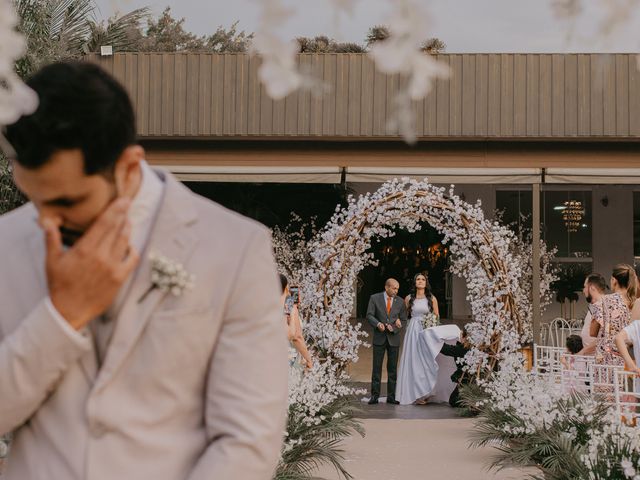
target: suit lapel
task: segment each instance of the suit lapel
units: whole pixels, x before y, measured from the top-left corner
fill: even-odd
[[[399,310],[401,309],[401,304],[403,301],[402,299],[397,296],[395,297],[394,297],[392,305],[392,313],[394,312],[399,314]]]
[[[383,292],[379,294],[379,304],[383,313],[383,314],[388,321],[389,315],[386,310],[386,306],[385,293]]]
[[[116,323],[115,331],[96,381],[94,391],[102,389],[117,372],[137,342],[157,306],[168,294],[156,289],[145,295],[151,285],[151,263],[148,258],[150,252],[156,252],[177,263],[185,265],[193,251],[197,238],[190,226],[197,221],[197,214],[189,191],[169,175],[165,174],[165,192],[147,245],[141,255],[141,259],[125,301]]]

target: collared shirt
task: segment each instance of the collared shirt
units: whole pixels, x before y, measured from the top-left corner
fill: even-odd
[[[580,334],[582,339],[583,347],[587,347],[592,345],[596,343],[597,338],[591,336],[590,332],[590,328],[592,320],[592,315],[590,309],[585,316],[583,327]]]
[[[391,299],[391,305],[392,307],[393,303],[395,297],[389,297],[385,290],[384,295],[385,305],[385,309],[388,302],[388,299]]]
[[[150,235],[154,220],[162,199],[164,188],[163,182],[144,160],[140,163],[142,177],[140,187],[129,208],[128,215],[131,227],[130,245],[140,253],[144,250]],[[114,301],[104,316],[92,321],[90,326],[93,333],[99,365],[103,360],[115,326],[113,321],[118,312],[128,290],[133,274],[133,272],[119,291]],[[89,332],[85,329],[79,332],[73,329],[52,304],[49,296],[45,302],[50,312],[65,331],[76,339],[81,335],[86,337]]]

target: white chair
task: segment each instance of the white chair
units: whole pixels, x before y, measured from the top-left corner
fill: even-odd
[[[560,347],[564,348],[567,336],[571,333],[571,325],[565,318],[557,317],[550,322],[548,326],[547,338],[546,345],[554,347]]]
[[[593,370],[592,365],[595,361],[593,356],[587,355],[574,355],[566,353],[562,353],[560,357],[561,368],[560,379],[563,391],[569,393],[573,392],[588,393],[593,382],[592,374]]]
[[[616,402],[616,396],[620,387],[618,382],[617,373],[624,371],[622,366],[594,363],[589,365],[591,378],[592,390],[591,388],[592,395],[600,396],[603,401],[608,404],[614,406]]]
[[[533,372],[538,375],[543,376],[552,377],[555,382],[560,382],[561,368],[561,364],[560,359],[562,354],[566,352],[566,348],[541,345],[534,345],[534,359]]]
[[[615,405],[616,411],[620,419],[628,425],[636,426],[640,426],[639,417],[640,419],[640,380],[635,373],[620,369],[615,372],[616,387],[615,390]]]

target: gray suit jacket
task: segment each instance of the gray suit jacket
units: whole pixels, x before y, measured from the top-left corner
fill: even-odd
[[[403,326],[407,323],[407,313],[404,301],[398,297],[394,297],[389,314],[387,312],[384,291],[371,296],[369,302],[367,312],[367,321],[374,327],[373,340],[373,345],[384,345],[386,338],[391,346],[400,346],[400,331],[395,328],[393,332],[386,331],[382,332],[378,330],[377,326],[379,323],[392,324],[399,318]]]
[[[168,174],[159,174],[165,181],[164,197],[149,240],[120,313],[102,368],[97,369],[96,355],[87,329],[84,337],[66,329],[52,317],[44,302],[47,295],[44,267],[44,238],[35,221],[37,213],[30,204],[0,218],[0,249],[3,253],[0,287],[0,434],[14,430],[14,440],[3,480],[97,480],[134,479],[147,480],[270,479],[280,453],[287,403],[287,345],[279,300],[279,290],[268,230],[191,192]],[[147,254],[151,249],[179,263],[195,276],[195,287],[177,297],[155,290],[138,302],[150,284],[151,267]]]

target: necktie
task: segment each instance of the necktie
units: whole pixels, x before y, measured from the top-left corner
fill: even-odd
[[[390,313],[391,307],[391,297],[387,297],[386,309],[388,314]]]

